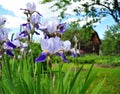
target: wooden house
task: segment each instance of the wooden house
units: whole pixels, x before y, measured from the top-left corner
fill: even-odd
[[[92,33],[91,36],[90,41],[85,43],[80,43],[80,50],[81,50],[85,51],[83,52],[88,54],[91,53],[89,54],[94,53],[98,55],[99,55],[100,48],[101,42],[100,38],[99,37],[97,32],[93,29],[92,28],[92,32],[90,31]]]
[[[101,41],[99,37],[97,32],[95,30],[92,34],[91,38],[92,46],[91,44],[92,48],[92,53],[97,53],[95,54],[99,55],[100,45],[101,45]]]

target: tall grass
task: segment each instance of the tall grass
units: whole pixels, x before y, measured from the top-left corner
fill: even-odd
[[[94,64],[92,64],[86,76],[86,77],[83,78],[82,73],[84,64],[76,69],[76,71],[71,71],[72,69],[72,65],[68,70],[64,71],[63,70],[63,65],[64,63],[59,61],[57,58],[52,58],[55,59],[51,62],[57,62],[58,67],[54,67],[55,69],[52,68],[51,70],[44,70],[45,65],[45,61],[44,63],[35,63],[34,61],[36,56],[37,57],[41,51],[40,48],[40,46],[35,44],[31,44],[32,52],[25,56],[21,59],[11,58],[5,55],[4,56],[1,61],[2,66],[1,73],[0,78],[1,76],[0,83],[0,94],[86,94],[88,89],[92,83],[96,75],[96,73],[93,73],[92,70]],[[93,89],[91,93],[94,94],[98,94],[102,86],[104,79],[97,87],[96,85],[96,89]],[[38,50],[37,51],[37,52],[34,51]]]
[[[59,66],[58,71],[53,70],[46,73],[44,72],[42,63],[34,63],[34,60],[32,55],[25,57],[22,59],[21,60],[11,59],[7,56],[4,56],[2,66],[2,78],[0,81],[0,94],[38,94],[85,94],[90,86],[94,79],[96,74],[91,74],[93,65],[92,63],[91,67],[88,72],[86,78],[83,79],[81,75],[82,71],[84,65],[78,68],[78,70],[72,74],[71,71],[71,67],[67,72],[63,72],[62,69],[62,64],[64,63],[59,63]],[[103,81],[90,93],[95,94],[97,94],[99,91],[103,83]]]

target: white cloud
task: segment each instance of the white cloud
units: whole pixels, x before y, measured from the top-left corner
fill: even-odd
[[[58,16],[58,15],[57,11],[56,13],[51,11],[50,7],[55,3],[53,2],[48,3],[44,4],[42,4],[41,5],[40,0],[10,0],[12,1],[6,0],[0,0],[0,5],[1,5],[3,9],[7,9],[9,11],[13,12],[13,14],[3,15],[4,16],[7,18],[7,22],[6,27],[11,28],[15,28],[19,27],[20,24],[26,21],[22,18],[24,18],[27,17],[23,14],[23,10],[20,10],[20,8],[21,8],[25,9],[26,7],[26,3],[29,2],[35,2],[36,6],[37,9],[35,9],[43,15],[43,18],[46,18],[54,16]],[[14,13],[14,17],[13,15]]]
[[[87,22],[92,21],[92,19],[94,18],[90,17],[85,18],[85,17],[81,19],[82,18],[73,17],[71,17],[66,20],[64,21],[69,24],[72,22],[78,22],[78,23],[81,27],[87,23]],[[93,23],[93,25],[97,25],[96,26],[100,24],[98,21],[97,23]],[[79,22],[77,21],[80,20]]]
[[[10,0],[12,1],[6,0],[0,0],[0,4],[2,7],[3,8],[13,12],[15,16],[21,16],[22,14],[22,10],[20,13],[20,8],[23,7],[24,7],[25,3],[23,3],[29,0]]]
[[[70,14],[74,15],[76,13],[72,10],[79,8],[77,7],[82,8],[81,4],[87,1],[80,1],[82,2],[76,1],[78,2],[71,1],[71,4],[69,6],[65,6],[67,7],[67,10],[65,12],[66,14]]]
[[[7,23],[6,21],[5,27],[10,28],[19,28],[21,26],[19,25],[25,22],[25,20],[20,18],[21,17],[14,17],[10,15],[2,15],[7,18]]]
[[[38,4],[37,2],[37,10],[42,14],[44,18],[50,18],[48,17],[58,16],[59,15],[59,11],[53,12],[51,8],[50,7],[57,1],[54,1],[49,3],[43,4]]]
[[[6,9],[13,12],[15,16],[22,17],[20,16],[24,17],[23,11],[19,9],[22,8],[26,8],[26,3],[29,2],[35,2],[36,4],[37,11],[39,11],[43,16],[48,17],[53,16],[57,16],[57,14],[53,13],[50,8],[50,6],[51,6],[55,3],[53,2],[48,3],[44,4],[41,4],[39,1],[41,0],[10,0],[12,1],[6,0],[0,0],[0,5],[2,5],[2,8]]]

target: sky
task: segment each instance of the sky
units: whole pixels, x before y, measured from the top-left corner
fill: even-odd
[[[116,24],[112,17],[109,15],[100,22],[102,23],[98,23],[98,25],[94,28],[97,32],[100,38],[103,39],[104,39],[104,35],[106,30],[108,29],[106,28]]]
[[[10,32],[10,33],[15,32],[19,32],[20,24],[24,23],[26,22],[25,18],[26,16],[24,15],[22,10],[19,9],[22,8],[26,8],[26,3],[28,2],[32,2],[32,0],[9,0],[10,1],[6,0],[0,0],[0,15],[3,15],[1,16],[6,17],[7,21],[6,25],[4,26],[8,28],[9,28]],[[56,2],[52,2],[45,4],[40,4],[40,0],[33,0],[36,4],[37,10],[38,11],[42,14],[44,18],[57,17],[59,15],[59,11],[54,12],[53,13],[49,7],[53,5],[53,3],[54,3]],[[107,16],[107,17],[101,20],[101,23],[97,23],[97,26],[94,28],[97,32],[101,40],[102,39],[104,38],[104,33],[106,29],[107,25],[110,26],[114,24],[115,24],[115,23],[111,16]],[[76,17],[73,17],[69,19],[65,22],[68,22],[76,19],[74,18]],[[71,10],[71,8],[68,8],[67,13],[70,13],[68,14],[72,13]],[[72,7],[77,6],[73,4],[71,7],[74,8]],[[77,4],[79,3],[74,3]]]

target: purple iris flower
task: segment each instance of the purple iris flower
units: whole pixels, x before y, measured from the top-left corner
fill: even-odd
[[[47,54],[47,52],[42,52],[38,58],[37,57],[35,61],[38,62],[45,62],[47,57],[48,52]]]
[[[57,31],[57,27],[59,23],[59,20],[57,18],[53,18],[49,20],[47,24],[47,29],[50,34]]]
[[[38,62],[44,62],[46,59],[48,54],[52,55],[57,53],[61,55],[57,55],[60,56],[61,56],[65,62],[66,60],[67,62],[65,55],[64,55],[60,53],[59,53],[61,49],[62,51],[63,46],[63,42],[61,41],[59,37],[54,37],[56,38],[53,37],[48,39],[43,39],[41,43],[41,48],[43,51],[38,58],[37,57],[35,61]]]
[[[33,26],[29,23],[25,23],[21,25],[22,30],[17,37],[20,38],[25,38],[30,32],[31,34],[31,30]]]
[[[14,55],[11,50],[6,50],[6,54],[10,56],[14,56]]]
[[[62,34],[65,32],[66,28],[65,27],[65,23],[61,23],[63,24],[59,24],[58,27],[58,31],[61,35]]]
[[[3,27],[4,26],[1,26],[5,24],[6,20],[4,17],[0,17],[0,42],[4,41],[8,39],[8,29]]]
[[[15,39],[26,39],[27,38],[27,34],[26,31],[21,31],[23,32],[17,32],[15,35]]]
[[[31,13],[35,11],[36,11],[36,5],[33,1],[32,3],[28,2],[26,5],[27,7],[27,11],[28,9]]]
[[[38,22],[39,24],[39,19],[34,18],[34,15],[32,19],[32,16],[30,21],[32,22],[30,23],[25,23],[21,25],[21,28],[24,30],[20,32],[19,36],[22,37],[22,36],[25,37],[29,34],[31,33],[36,33],[34,34],[39,35],[41,34],[36,31],[33,32],[33,30],[31,29],[35,28],[32,26],[36,26],[36,29],[39,29],[39,25]],[[32,24],[31,25],[31,23],[32,23]],[[32,32],[31,32],[31,31],[32,31]]]
[[[16,47],[17,51],[20,51],[20,52],[22,55],[26,55],[27,51],[26,49],[28,46],[28,44],[26,43],[21,42],[19,39],[16,39],[12,41],[8,41],[4,43],[4,48],[7,55],[14,56],[13,52]],[[21,56],[21,55],[20,54],[20,56]],[[19,50],[18,50],[18,49],[19,49]]]
[[[12,54],[13,49],[17,48],[16,47],[11,41],[7,41],[5,42],[4,42],[3,46],[2,46],[7,55],[12,56],[14,56],[13,52]]]
[[[12,44],[16,46],[16,48],[21,47],[21,43],[22,44],[20,40],[18,39],[16,39],[12,41]]]
[[[26,54],[28,51],[27,47],[28,49],[28,43],[24,42],[24,43],[18,39],[14,40],[11,42],[18,48],[19,48],[20,53],[21,51],[21,55],[18,56],[25,55],[26,55]],[[29,51],[30,53],[30,50]]]
[[[65,62],[69,63],[69,62],[66,57],[64,53],[62,52],[57,52],[56,55],[61,57],[61,59]]]
[[[21,25],[23,29],[23,31],[27,31],[29,34],[33,26],[29,23],[26,23]]]
[[[0,42],[4,41],[8,39],[8,30],[9,29],[5,28],[0,27]]]
[[[54,17],[52,18],[49,20],[48,20],[42,24],[42,30],[44,26],[45,30],[46,29],[49,34],[51,34],[57,31],[57,27],[59,24],[60,23],[58,18]]]
[[[30,13],[31,14],[35,12],[36,10],[36,6],[34,2],[30,3],[29,1],[26,5],[27,8],[25,9],[20,8],[22,9],[20,10],[25,10],[25,13]]]
[[[12,42],[8,41],[6,43],[7,46],[12,48],[15,49],[16,47]]]
[[[11,41],[12,45],[15,45],[16,48],[22,48],[20,49],[24,48],[27,48],[28,47],[28,43],[25,43],[24,41],[24,43],[18,39],[14,39],[16,40]]]
[[[59,37],[54,37],[56,38],[53,37],[48,39],[43,39],[41,43],[41,47],[43,51],[46,51],[50,53],[51,54],[53,54],[59,51],[60,49],[61,51],[62,46],[62,42]]]
[[[54,33],[56,35],[56,32],[59,35],[60,34],[60,35],[64,33],[66,29],[65,29],[65,23],[60,23],[60,20],[56,17],[51,18],[50,20],[48,20],[42,24],[40,28],[43,28],[41,29],[43,32],[47,33],[47,35],[52,35]],[[44,28],[44,29],[43,29]]]
[[[20,10],[24,10],[26,11],[23,13],[27,14],[31,14],[30,15],[35,12],[41,16],[43,16],[38,12],[36,10],[36,4],[33,2],[30,3],[29,1],[26,5],[27,8],[25,9],[20,8],[22,9]]]
[[[10,49],[7,49],[8,48],[14,49],[15,48],[15,45],[12,44],[11,42],[7,41],[8,40],[8,29],[3,27],[2,25],[4,25],[6,21],[6,19],[4,17],[0,17],[0,43],[2,43],[2,45],[0,45],[0,56],[2,56],[3,53],[4,53],[5,50],[6,54],[10,55],[10,56],[14,56]],[[6,48],[4,49],[4,48]],[[6,41],[7,41],[7,42]],[[8,47],[9,46],[9,47]]]
[[[71,47],[71,42],[68,40],[67,40],[63,42],[63,50],[66,52],[70,51]]]
[[[39,24],[40,19],[40,15],[39,15],[36,13],[35,13],[31,15],[30,18],[30,22],[34,25]]]
[[[72,47],[71,52],[71,56],[77,57],[77,53],[74,47],[73,49]]]
[[[20,32],[19,36],[18,37],[18,38],[22,38],[27,36],[27,31],[24,31]]]

